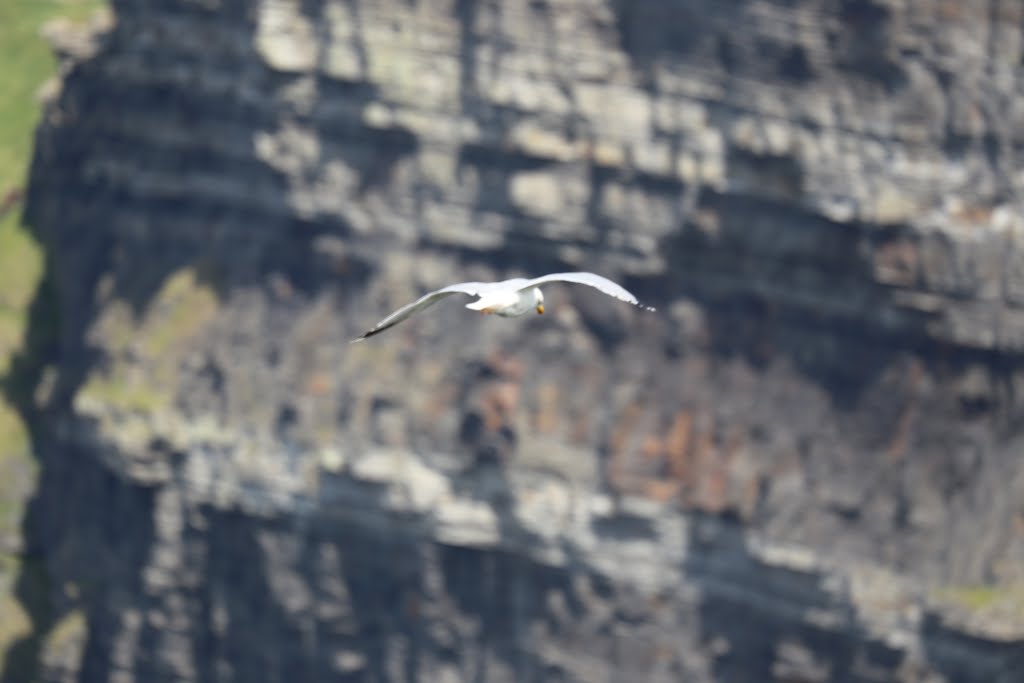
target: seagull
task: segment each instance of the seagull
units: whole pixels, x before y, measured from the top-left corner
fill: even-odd
[[[545,275],[531,279],[515,278],[497,282],[468,282],[453,284],[426,294],[417,300],[393,312],[351,343],[358,342],[385,331],[444,298],[456,294],[463,294],[478,297],[476,301],[466,304],[466,308],[486,314],[495,314],[502,317],[518,317],[534,309],[539,315],[544,313],[544,298],[539,285],[551,282],[570,282],[591,286],[608,295],[650,311],[656,309],[639,303],[635,296],[618,284],[602,276],[588,272],[565,272]]]

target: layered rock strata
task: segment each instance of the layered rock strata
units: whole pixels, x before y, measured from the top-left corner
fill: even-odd
[[[61,319],[59,353],[39,384],[35,434],[44,474],[28,523],[51,577],[53,613],[42,635],[64,635],[66,656],[41,664],[48,680],[382,680],[1007,681],[1019,675],[1024,634],[1024,467],[1021,422],[1024,262],[1021,190],[1023,11],[1016,3],[549,0],[545,2],[115,1],[115,24],[73,61],[39,131],[27,216],[46,246]],[[547,291],[550,316],[512,321],[475,318],[452,303],[360,346],[346,342],[402,302],[456,279],[489,279],[585,268],[617,278],[660,312],[653,315],[568,286]]]

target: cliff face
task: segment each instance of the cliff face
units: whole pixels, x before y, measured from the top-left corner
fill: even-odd
[[[43,478],[25,524],[49,575],[48,613],[24,648],[41,648],[45,680],[380,680],[1011,681],[1024,665],[1024,468],[1021,417],[1024,280],[1019,162],[1024,126],[1024,10],[1016,3],[549,0],[545,2],[117,1],[115,24],[94,43],[63,41],[75,58],[39,132],[27,217],[45,244],[61,322],[60,354],[42,376],[32,417]],[[487,279],[579,268],[614,276],[660,311],[652,315],[570,287],[548,288],[549,315],[512,321],[472,317],[453,303],[357,347],[346,341],[419,292],[460,279]]]

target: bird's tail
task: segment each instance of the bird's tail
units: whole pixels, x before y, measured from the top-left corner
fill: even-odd
[[[481,311],[493,305],[493,302],[489,301],[484,298],[481,298],[476,301],[469,303],[465,305],[466,308],[472,310]]]

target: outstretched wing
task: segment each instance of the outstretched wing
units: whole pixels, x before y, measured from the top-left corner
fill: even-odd
[[[364,340],[400,323],[420,311],[445,298],[454,294],[464,294],[474,296],[479,296],[481,292],[494,286],[495,283],[467,282],[454,284],[428,293],[415,301],[395,311],[386,317],[358,338],[352,340],[353,343]]]
[[[615,298],[632,304],[650,311],[655,311],[653,307],[640,304],[634,295],[618,284],[602,276],[588,272],[568,272],[545,275],[529,280],[520,288],[525,289],[549,282],[560,281],[569,282],[587,285]]]

